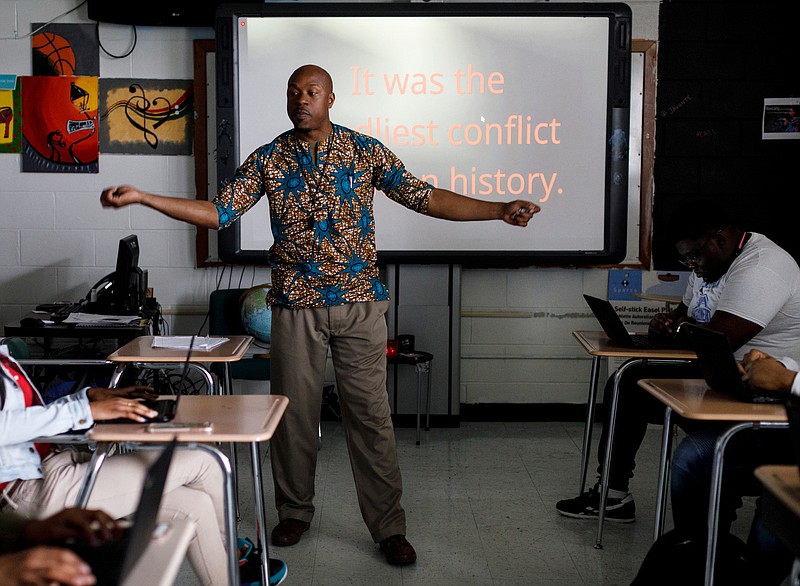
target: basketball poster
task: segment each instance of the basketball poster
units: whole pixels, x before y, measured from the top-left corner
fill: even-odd
[[[32,23],[32,30],[37,32],[31,36],[32,62],[32,73],[36,76],[99,76],[99,51],[94,24],[50,24],[39,30],[43,23]]]
[[[22,172],[98,173],[98,134],[97,129],[98,107],[98,77],[33,76],[20,78],[22,95]]]
[[[21,142],[20,137],[20,95],[19,84],[12,90],[0,90],[0,153],[15,153],[20,151]]]

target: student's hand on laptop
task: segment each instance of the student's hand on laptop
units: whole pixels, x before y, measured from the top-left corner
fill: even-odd
[[[97,421],[122,418],[127,418],[139,422],[144,422],[146,418],[150,418],[154,417],[159,413],[134,398],[115,397],[110,399],[89,401],[89,405],[93,419]]]
[[[97,401],[110,399],[119,397],[133,399],[145,399],[154,400],[158,398],[151,387],[139,385],[135,385],[121,388],[92,388],[87,391],[87,396],[90,401]]]
[[[67,586],[89,586],[95,584],[96,580],[88,564],[69,549],[40,546],[11,554],[0,555],[0,574],[3,586],[49,586],[53,584],[59,584]]]
[[[776,359],[759,350],[750,350],[743,358],[739,365],[743,380],[748,386],[769,391],[790,391],[795,377],[797,373],[789,369]]]
[[[74,508],[68,508],[46,519],[32,521],[23,528],[21,538],[26,545],[40,545],[60,543],[70,540],[95,546],[122,537],[122,529],[118,523],[105,512],[97,510]]]

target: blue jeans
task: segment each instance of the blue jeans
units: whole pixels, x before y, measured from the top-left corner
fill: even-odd
[[[762,487],[753,474],[756,467],[766,464],[786,464],[794,461],[790,439],[787,430],[746,430],[737,433],[728,443],[724,457],[719,519],[719,533],[729,532],[736,517],[736,512],[742,505],[742,497],[761,495]],[[685,532],[705,536],[706,532],[714,448],[720,432],[726,427],[722,424],[696,430],[686,436],[678,445],[672,459],[671,499],[675,528]],[[763,579],[763,584],[779,584],[790,572],[793,557],[786,547],[763,525],[759,509],[759,498],[747,542],[748,560],[757,567]]]

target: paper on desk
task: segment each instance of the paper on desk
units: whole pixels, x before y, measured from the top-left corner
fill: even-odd
[[[68,324],[85,325],[126,325],[140,321],[140,317],[136,315],[111,315],[80,313],[71,313],[62,323]]]
[[[152,348],[163,348],[188,350],[191,344],[192,336],[154,336],[152,344]],[[205,351],[210,351],[230,340],[224,337],[207,337],[195,336],[192,350]]]

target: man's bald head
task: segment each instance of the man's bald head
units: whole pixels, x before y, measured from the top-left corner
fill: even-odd
[[[325,91],[329,93],[333,93],[333,80],[329,73],[321,67],[312,64],[308,64],[300,67],[295,70],[290,77],[288,83],[291,84],[301,77],[310,76],[317,78]]]

